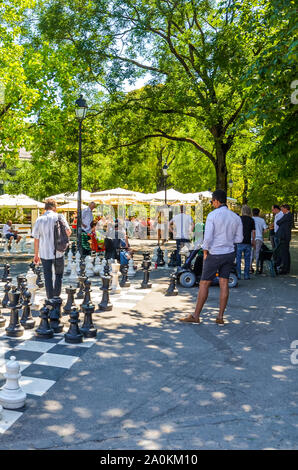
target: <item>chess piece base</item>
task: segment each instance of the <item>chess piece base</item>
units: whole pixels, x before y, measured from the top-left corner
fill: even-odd
[[[83,342],[83,334],[81,333],[79,333],[74,336],[70,334],[66,333],[64,336],[65,342],[72,344],[78,344]]]
[[[9,327],[6,328],[6,335],[12,337],[21,337],[23,335],[24,331],[23,325],[22,327],[21,325],[17,327],[15,326],[14,325],[13,329]]]

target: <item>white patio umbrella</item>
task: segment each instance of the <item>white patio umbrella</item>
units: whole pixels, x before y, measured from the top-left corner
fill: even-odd
[[[132,190],[128,190],[123,188],[118,187],[112,189],[91,193],[91,197],[94,202],[100,202],[108,204],[131,203],[137,202],[137,194],[141,194]]]
[[[172,188],[171,188],[167,190],[167,202],[168,204],[179,203],[186,203],[189,199],[186,195],[180,192],[179,192]],[[160,203],[165,201],[165,192],[166,191],[162,190],[161,191],[154,193],[149,193],[139,197],[140,202],[155,203],[161,204]]]
[[[15,195],[5,194],[0,196],[0,208],[5,207],[16,208],[16,207],[32,209],[40,209],[44,208],[44,203],[42,203],[27,196],[23,194]]]
[[[71,201],[58,207],[57,208],[58,211],[76,211],[77,209],[77,203],[75,201]],[[81,205],[82,209],[89,207],[83,204]]]

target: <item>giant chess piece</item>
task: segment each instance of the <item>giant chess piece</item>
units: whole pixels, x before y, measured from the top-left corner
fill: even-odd
[[[102,288],[103,292],[102,299],[99,305],[98,306],[99,309],[103,311],[108,311],[112,310],[113,306],[110,302],[109,295],[109,289],[111,278],[111,277],[108,273],[108,269],[106,266],[104,275],[102,277],[102,281],[103,285]]]
[[[23,327],[19,321],[19,311],[21,307],[20,298],[21,293],[18,291],[16,286],[12,286],[12,290],[8,293],[9,299],[9,303],[7,307],[11,309],[10,318],[10,322],[7,328],[6,327],[6,332],[7,336],[14,337],[19,337],[23,335],[24,331]]]
[[[81,268],[80,262],[81,264],[81,258],[80,253],[78,250],[75,257],[76,267],[76,271],[79,276]]]
[[[134,267],[134,262],[133,258],[130,258],[128,262],[128,274],[127,272],[128,277],[134,277],[136,273]]]
[[[10,241],[6,240],[4,242],[4,247],[3,254],[8,255],[9,255],[9,251],[8,246],[9,246],[9,242]]]
[[[73,256],[75,256],[77,251],[76,243],[77,242],[73,241],[71,247],[71,251]]]
[[[169,267],[168,262],[169,262],[168,249],[165,249],[164,252],[164,259],[165,265],[163,266],[167,269]]]
[[[61,333],[63,330],[63,325],[60,321],[61,315],[61,311],[62,299],[58,296],[53,298],[46,301],[46,303],[49,309],[49,313],[50,327],[53,329],[54,333]]]
[[[94,275],[99,275],[100,273],[100,259],[98,255],[99,254],[97,254],[95,259],[93,273],[94,271]]]
[[[84,298],[85,282],[87,279],[87,277],[83,275],[82,275],[78,277],[78,283],[79,291],[77,292],[76,299],[82,299]]]
[[[4,270],[1,280],[2,282],[6,282],[8,280],[6,279],[10,277],[10,267],[9,263],[5,263],[4,266]]]
[[[157,262],[157,252],[159,248],[159,246],[156,246],[154,249],[154,250],[152,258],[152,262],[154,266]]]
[[[95,307],[92,303],[87,304],[81,306],[84,314],[84,319],[83,324],[80,330],[86,338],[92,338],[96,337],[97,333],[97,329],[94,327],[92,319],[92,314],[94,313]]]
[[[26,287],[27,282],[25,276],[21,275],[18,275],[17,278],[17,288],[20,292],[21,293],[20,300],[22,304],[23,302],[23,294],[27,286]]]
[[[74,282],[77,281],[77,278],[76,263],[74,259],[71,264],[71,272],[69,278],[69,280]]]
[[[81,333],[78,325],[79,323],[79,310],[75,307],[74,306],[71,310],[70,315],[70,326],[68,332],[64,334],[65,342],[73,344],[77,344],[82,342],[83,340],[83,333]]]
[[[116,262],[112,264],[112,277],[111,294],[116,294],[121,292],[121,289],[119,283],[119,275],[120,265]]]
[[[37,281],[37,276],[31,266],[32,264],[31,262],[27,275],[26,274],[27,287],[31,294],[31,304],[32,308],[35,308],[36,307],[35,300],[35,295],[37,288],[36,279]],[[35,270],[35,266],[33,262],[33,267]]]
[[[172,273],[170,280],[170,283],[168,288],[165,293],[165,296],[173,296],[178,295],[178,291],[176,287],[176,284],[177,278],[175,273]]]
[[[90,256],[86,256],[86,274],[88,277],[92,277],[94,274],[92,259],[92,257]]]
[[[54,336],[54,332],[49,323],[49,315],[50,311],[48,306],[47,304],[48,300],[45,300],[44,306],[40,309],[40,313],[39,317],[41,318],[40,324],[38,328],[36,328],[35,333],[37,337],[45,339],[49,339],[53,337]]]
[[[85,276],[86,274],[86,267],[85,260],[82,256],[80,263],[80,276]]]
[[[34,272],[32,273],[36,273],[36,264],[32,261],[29,265],[29,268]]]
[[[141,284],[141,288],[151,288],[152,286],[153,285],[149,282],[150,270],[151,263],[150,259],[150,255],[149,252],[142,253],[144,258],[142,264],[143,274],[143,280]]]
[[[37,266],[35,271],[37,275],[36,284],[39,288],[45,287],[44,286],[44,282],[42,280],[41,271],[41,267],[39,266]]]
[[[6,378],[6,382],[0,392],[0,403],[2,407],[8,409],[12,409],[12,410],[21,408],[25,405],[26,397],[26,393],[21,389],[19,384],[19,380],[21,376],[20,371],[20,366],[15,357],[11,356],[9,360],[6,364],[6,372],[3,376]]]
[[[130,287],[130,281],[128,279],[128,265],[121,265],[120,267],[120,271],[122,275],[122,277],[120,283],[119,283],[121,288],[126,287]]]
[[[23,292],[22,296],[23,300],[23,307],[22,316],[20,322],[24,329],[30,329],[34,328],[35,324],[35,320],[33,318],[31,314],[31,304],[32,306],[31,299],[31,293],[27,287]]]
[[[68,274],[72,273],[71,272],[72,257],[73,257],[72,251],[70,248],[68,252],[68,256],[67,260],[68,258],[67,266],[65,272]]]
[[[65,305],[63,310],[64,314],[70,315],[71,309],[76,307],[75,301],[74,300],[74,296],[76,292],[76,288],[71,286],[67,288],[66,287],[66,292],[68,295],[67,301]]]
[[[11,248],[10,253],[14,254],[17,253],[16,245],[16,241],[17,240],[13,239],[11,244]]]
[[[159,247],[158,246],[157,254],[157,258],[156,263],[158,267],[164,267],[165,263],[162,249]]]
[[[26,251],[26,235],[23,235],[23,236],[20,242],[19,241],[20,251],[23,253],[27,252]]]
[[[83,301],[81,305],[81,310],[83,306],[84,305],[91,304],[91,295],[90,293],[92,292],[91,287],[91,282],[87,277],[84,282],[84,296]]]
[[[9,291],[10,291],[12,286],[11,285],[12,278],[10,277],[8,277],[6,283],[4,287],[4,296],[2,300],[2,304],[3,308],[7,308],[9,301],[9,295],[8,297]]]

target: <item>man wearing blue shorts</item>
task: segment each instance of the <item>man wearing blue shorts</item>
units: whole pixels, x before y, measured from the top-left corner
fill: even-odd
[[[225,191],[221,190],[215,190],[212,195],[212,204],[215,210],[208,214],[206,221],[204,239],[202,247],[204,254],[203,268],[200,283],[195,313],[179,320],[188,323],[200,323],[200,313],[208,297],[209,289],[211,283],[217,273],[219,274],[220,298],[219,312],[215,322],[219,324],[224,324],[223,317],[229,295],[229,275],[232,268],[235,257],[235,244],[241,242],[243,238],[243,229],[240,217],[229,209],[226,204],[227,198]]]

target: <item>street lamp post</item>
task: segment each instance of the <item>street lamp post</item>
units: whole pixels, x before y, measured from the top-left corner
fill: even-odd
[[[84,100],[82,95],[75,101],[76,106],[75,110],[76,112],[76,116],[79,122],[79,144],[78,167],[78,185],[77,208],[77,249],[82,257],[82,236],[81,238],[82,230],[82,209],[81,205],[82,203],[81,199],[82,183],[82,123],[86,116],[88,107],[86,101]]]
[[[230,197],[232,197],[232,189],[233,185],[233,181],[230,177],[230,179],[228,183],[230,188]]]
[[[162,169],[163,170],[164,180],[165,196],[165,205],[167,205],[167,186],[168,170],[167,172],[168,168],[168,167],[167,163],[165,163]]]

